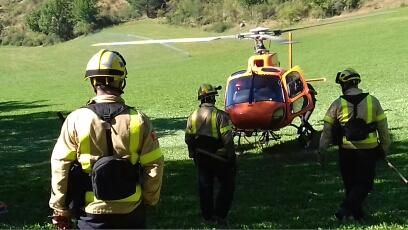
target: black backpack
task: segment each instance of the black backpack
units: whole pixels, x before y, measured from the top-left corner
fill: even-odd
[[[368,137],[369,133],[374,132],[376,129],[376,123],[374,122],[367,124],[365,120],[360,118],[357,118],[357,106],[362,100],[368,96],[368,93],[360,93],[362,94],[354,95],[343,95],[340,97],[353,104],[353,115],[345,124],[343,128],[343,134],[349,142],[350,141],[360,141],[365,139]]]
[[[120,103],[98,103],[89,105],[86,107],[94,112],[103,120],[108,123],[108,127],[106,127],[106,138],[108,146],[108,153],[96,161],[92,168],[91,179],[92,189],[97,199],[104,200],[116,200],[123,199],[135,193],[137,184],[139,183],[139,176],[140,166],[139,164],[133,165],[129,159],[122,158],[114,152],[111,136],[111,123],[114,117],[129,110],[130,107]]]

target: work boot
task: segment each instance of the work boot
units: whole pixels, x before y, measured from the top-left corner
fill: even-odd
[[[216,218],[212,217],[208,217],[210,218],[203,218],[203,224],[206,225],[213,226],[217,224],[217,222]]]
[[[8,212],[7,207],[7,206],[4,202],[0,201],[0,214],[4,214]]]
[[[354,219],[351,212],[348,210],[344,208],[340,208],[335,214],[336,218],[340,221],[343,221],[350,220]]]
[[[353,212],[353,216],[355,220],[360,222],[363,221],[366,216],[366,215],[362,208],[359,209]]]
[[[229,229],[229,224],[226,218],[222,218],[218,217],[216,219],[216,227],[220,229]]]

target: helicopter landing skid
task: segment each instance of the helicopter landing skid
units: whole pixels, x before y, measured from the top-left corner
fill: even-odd
[[[234,130],[233,135],[234,137],[238,137],[237,146],[237,153],[238,155],[243,154],[243,153],[247,148],[248,150],[248,146],[258,146],[262,148],[262,149],[268,146],[270,140],[276,141],[280,139],[280,135],[277,134],[272,131],[268,130],[264,130],[260,131],[256,130]],[[244,147],[241,141],[243,140],[246,142]],[[252,140],[248,139],[252,137],[253,138]]]

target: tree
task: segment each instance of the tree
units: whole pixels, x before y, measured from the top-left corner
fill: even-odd
[[[164,0],[131,0],[127,1],[132,5],[132,7],[136,10],[137,14],[141,15],[145,14],[146,16],[150,18],[154,18],[157,17],[158,10],[159,10],[166,7],[166,1]]]
[[[73,23],[71,10],[72,8],[72,1],[56,0],[51,0],[40,9],[36,10],[29,14],[26,18],[26,23],[31,30],[35,32],[39,32],[43,33],[47,35],[55,35],[63,40],[67,40],[73,37]]]
[[[72,13],[76,22],[80,22],[79,21],[91,24],[95,22],[96,21],[96,17],[95,17],[98,13],[98,11],[96,7],[96,0],[74,0],[73,3],[72,9]]]
[[[26,16],[25,21],[26,24],[32,31],[37,32],[41,32],[40,28],[39,27],[39,21],[41,14],[41,10],[35,10]]]

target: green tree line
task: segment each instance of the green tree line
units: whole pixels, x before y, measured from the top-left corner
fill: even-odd
[[[198,27],[213,31],[222,32],[244,20],[250,22],[259,22],[267,20],[276,20],[288,24],[293,24],[305,18],[323,18],[338,15],[345,11],[349,11],[359,8],[364,0],[127,0],[129,6],[126,12],[117,12],[122,16],[103,15],[98,5],[98,0],[47,0],[30,12],[25,17],[25,25],[29,31],[34,33],[21,35],[5,30],[0,17],[0,42],[4,45],[43,45],[67,40],[94,32],[95,30],[125,21],[137,19],[143,17],[155,18],[160,17],[170,24]],[[14,36],[13,40],[6,36]]]

